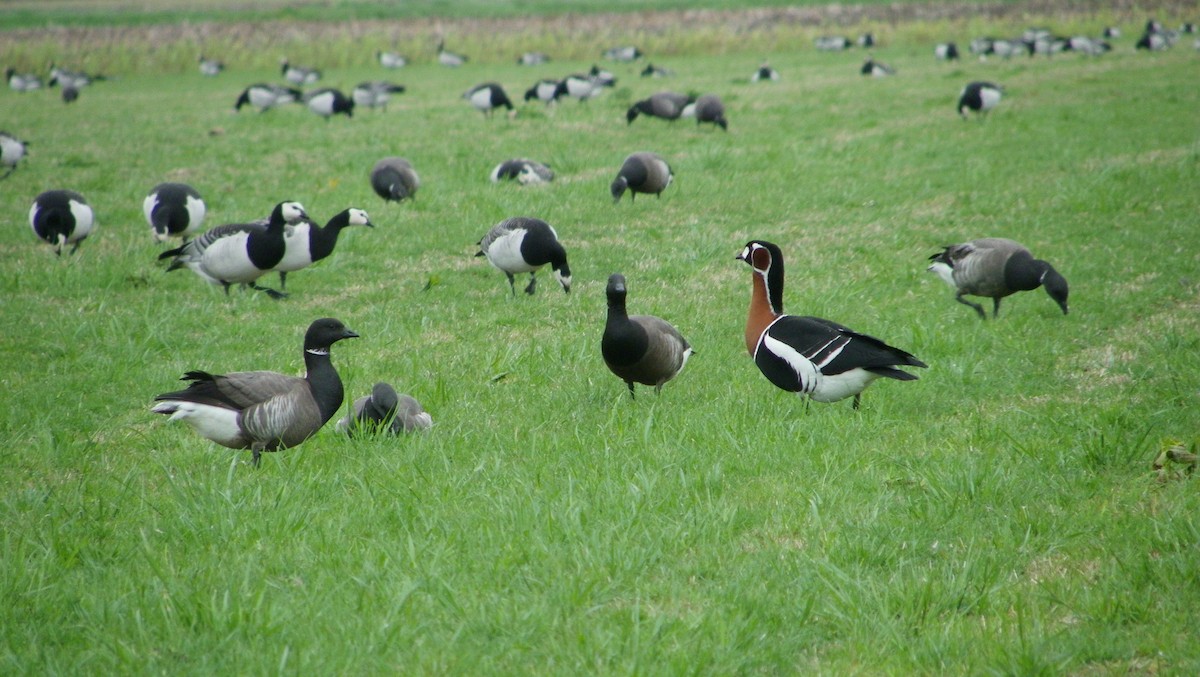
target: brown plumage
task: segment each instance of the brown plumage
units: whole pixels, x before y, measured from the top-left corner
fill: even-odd
[[[659,317],[647,315],[628,315],[626,308],[626,283],[623,274],[612,274],[609,279],[606,291],[608,306],[607,320],[601,343],[602,354],[608,368],[627,384],[631,397],[634,397],[634,383],[655,386],[656,393],[662,386],[681,372],[688,359],[694,352],[687,341],[674,326]]]

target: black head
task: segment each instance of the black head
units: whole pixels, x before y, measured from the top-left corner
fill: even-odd
[[[1064,314],[1068,314],[1068,284],[1064,277],[1060,274],[1048,263],[1042,262],[1045,263],[1045,270],[1041,279],[1042,284],[1048,294],[1059,306]]]
[[[619,273],[614,273],[609,277],[606,289],[606,294],[609,306],[624,307],[627,293],[625,277]]]
[[[782,252],[778,246],[770,242],[759,240],[753,240],[748,242],[740,254],[735,258],[743,261],[750,265],[755,272],[763,276],[768,294],[770,304],[777,314],[782,314],[784,309],[782,298],[784,282],[784,262]]]
[[[624,175],[619,175],[612,183],[610,187],[610,191],[614,199],[614,203],[619,202],[628,186],[628,181]]]
[[[640,113],[639,106],[641,102],[638,103],[628,109],[626,116],[627,120],[627,124],[630,124],[637,118]]]
[[[310,325],[305,335],[304,347],[306,351],[327,352],[331,345],[343,339],[360,337],[357,333],[349,329],[339,320],[332,318],[323,318],[315,321]]]
[[[526,91],[524,95],[524,101],[528,102],[537,98],[537,85],[536,85]]]

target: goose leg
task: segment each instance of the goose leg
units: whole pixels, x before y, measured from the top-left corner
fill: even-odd
[[[634,389],[634,383],[631,381],[626,381],[626,382],[631,398],[632,399],[636,400]]]
[[[536,272],[530,272],[530,281],[524,290],[526,294],[531,295],[535,294],[536,282]]]
[[[852,410],[860,410],[861,394],[862,393],[858,393],[854,395],[852,403]]]
[[[515,279],[513,273],[505,272],[510,285],[510,290],[515,298]]]
[[[956,301],[969,306],[977,312],[981,319],[986,319],[986,314],[981,305],[970,301],[964,298],[962,293],[956,294]]]
[[[286,281],[287,271],[279,271],[280,285],[280,291],[284,290],[286,285]]]
[[[260,467],[262,449],[259,445],[255,444],[252,448],[252,466],[256,468]]]
[[[256,283],[250,283],[249,286],[253,289],[264,292],[271,298],[277,300],[285,298],[288,296],[286,293],[269,288],[261,286]]]
[[[993,319],[996,319],[998,317],[998,313],[1001,301],[1001,298],[997,297],[993,299],[994,303],[993,314]]]

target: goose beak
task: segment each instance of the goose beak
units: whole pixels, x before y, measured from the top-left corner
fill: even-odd
[[[361,336],[354,331],[347,328],[344,332],[341,338],[345,339],[352,338],[357,338]]]

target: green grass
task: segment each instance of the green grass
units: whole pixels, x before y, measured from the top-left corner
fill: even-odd
[[[276,71],[236,69],[215,79],[153,71],[95,85],[68,107],[48,93],[0,93],[4,129],[34,142],[27,162],[0,186],[4,461],[0,466],[0,672],[7,674],[745,674],[1196,674],[1200,663],[1194,636],[1200,607],[1200,502],[1193,477],[1149,468],[1166,438],[1195,441],[1200,380],[1200,262],[1196,216],[1200,161],[1194,53],[1184,44],[1165,54],[1134,54],[1129,36],[1109,56],[936,64],[914,24],[875,52],[901,74],[882,81],[857,76],[860,53],[816,54],[806,40],[787,48],[653,57],[678,77],[653,83],[618,65],[618,88],[587,105],[522,106],[516,119],[484,119],[458,97],[469,85],[496,79],[516,97],[538,78],[585,69],[591,58],[528,69],[500,63],[451,71],[423,63],[394,74],[410,88],[389,109],[325,123],[298,106],[260,114],[230,112],[240,88]],[[186,369],[299,371],[302,330],[317,316],[337,316],[363,336],[333,349],[351,398],[383,379],[420,399],[436,420],[428,435],[349,441],[326,429],[299,448],[264,457],[261,469],[148,411]],[[379,227],[346,232],[330,260],[289,277],[289,300],[210,288],[186,271],[163,274],[140,209],[148,188],[166,179],[188,180],[206,196],[212,225],[264,215],[280,199],[298,199],[320,220],[350,205],[365,207]],[[787,310],[836,320],[910,350],[930,365],[915,383],[879,382],[864,394],[863,409],[806,403],[771,387],[747,358],[741,337],[751,273],[733,258],[751,237],[779,242],[788,260]],[[1012,236],[1055,264],[1072,285],[1069,317],[1038,290],[1006,299],[999,321],[981,322],[923,268],[940,245],[981,236]],[[627,275],[630,308],[674,321],[699,352],[677,380],[632,402],[598,355],[607,275]],[[504,276],[471,254],[488,227],[511,215],[536,215],[556,226],[569,251],[575,284],[568,297],[544,274],[536,296],[510,298]],[[82,191],[98,212],[99,228],[74,257],[58,259],[30,233],[25,216],[36,193],[61,186]],[[730,133],[644,119],[625,125],[624,108],[659,88],[720,93],[729,108]],[[661,198],[611,204],[607,187],[625,154],[648,148],[669,157],[678,180]],[[370,165],[387,153],[408,156],[425,183],[413,204],[382,205],[366,184]],[[499,160],[523,154],[553,164],[559,179],[544,188],[489,185],[485,176]],[[957,120],[951,108],[969,79],[997,80],[1009,94],[986,122]],[[343,87],[384,74],[353,63],[329,70],[326,83]],[[746,78],[766,55],[785,79],[754,86]]]

